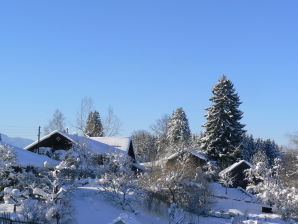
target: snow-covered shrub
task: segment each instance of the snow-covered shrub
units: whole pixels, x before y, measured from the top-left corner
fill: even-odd
[[[131,138],[133,143],[137,161],[142,162],[149,162],[155,160],[157,155],[157,146],[156,141],[157,137],[153,135],[149,132],[144,130],[138,130],[133,132]]]
[[[12,186],[16,184],[18,177],[17,179],[16,164],[16,156],[13,151],[10,147],[6,145],[0,144],[0,192],[2,192],[4,188],[8,186]],[[1,195],[0,193],[0,197],[1,199]]]
[[[194,214],[189,213],[185,211],[181,208],[180,208],[176,205],[178,204],[172,203],[168,209],[169,223],[170,224],[176,224],[193,223],[199,223],[199,216],[198,216]]]
[[[223,184],[224,185],[226,190],[225,194],[227,194],[227,191],[228,187],[232,186],[235,180],[235,178],[231,173],[227,172],[223,174],[220,177],[219,182]]]
[[[183,158],[177,166],[169,169],[163,168],[156,168],[147,173],[141,175],[139,179],[138,183],[140,187],[143,191],[147,192],[147,200],[153,200],[157,199],[166,203],[169,205],[175,203],[178,207],[191,212],[198,213],[203,213],[208,210],[210,190],[208,184],[204,175],[202,171],[199,167],[196,169],[191,169],[188,167],[189,163],[187,158]]]
[[[135,181],[136,178],[135,173],[131,168],[131,159],[127,155],[117,154],[106,154],[105,157],[105,162],[102,166],[104,172],[101,176],[97,181],[99,185],[99,189],[103,189],[104,195],[109,198],[113,202],[124,210],[134,211],[132,204],[134,200],[135,195],[134,194],[136,190]]]
[[[94,162],[93,157],[96,155],[86,148],[84,144],[80,144],[82,145],[75,145],[63,155],[64,157],[64,161],[63,159],[57,167],[62,176],[70,181],[78,180],[78,179],[91,177],[95,178],[95,177],[99,171],[99,165]]]
[[[118,172],[120,173],[107,173],[103,175],[102,175],[101,179],[98,179],[98,184],[100,184],[100,188],[98,189],[103,189],[103,191],[102,191],[106,197],[116,205],[120,207],[121,209],[126,210],[133,212],[134,211],[132,203],[133,203],[135,190],[135,186],[134,181],[135,175],[132,173]]]
[[[259,199],[268,204],[275,207],[283,216],[284,218],[288,218],[292,216],[297,216],[298,206],[298,190],[293,187],[288,187],[282,179],[283,168],[281,165],[281,159],[275,159],[273,167],[270,169],[268,163],[260,162],[256,164],[255,168],[250,169],[246,171],[247,179],[250,183],[246,189],[257,195]]]

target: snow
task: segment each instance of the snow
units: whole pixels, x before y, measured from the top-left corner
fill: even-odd
[[[74,223],[79,224],[113,224],[117,221],[122,221],[127,224],[165,224],[170,222],[164,217],[160,217],[159,214],[155,214],[139,209],[135,214],[116,207],[109,201],[102,196],[99,189],[95,187],[79,187],[74,193],[72,201],[74,208]],[[273,223],[286,224],[287,222],[281,219],[280,215],[263,213],[261,211],[262,204],[255,203],[255,198],[236,188],[229,188],[227,196],[225,193],[225,188],[218,183],[210,183],[214,193],[214,202],[210,213],[205,216],[199,216],[199,224],[222,224],[233,223],[233,220],[241,220],[241,223],[252,224],[269,224]]]
[[[281,219],[281,216],[277,214],[263,213],[261,210],[262,206],[268,206],[263,204],[258,203],[256,198],[242,190],[235,188],[228,188],[227,194],[225,194],[225,187],[218,183],[215,182],[210,184],[213,191],[213,201],[212,208],[209,214],[210,216],[227,217],[225,218],[233,216],[241,218],[243,220],[248,220],[252,222],[245,222],[248,223],[283,223],[281,224],[288,223]]]
[[[130,143],[130,138],[120,137],[89,137],[91,138],[80,136],[62,133],[72,139],[72,141],[78,144],[82,144],[87,148],[97,154],[112,153],[123,153],[127,154],[129,149]]]
[[[90,139],[91,139],[98,142],[105,144],[117,149],[121,150],[125,152],[128,152],[130,146],[130,142],[131,142],[130,138],[126,137],[90,137]]]
[[[6,144],[1,142],[0,145],[11,148],[12,150],[16,155],[16,163],[20,165],[25,167],[26,166],[43,167],[45,163],[49,166],[53,167],[57,165],[59,162],[50,158],[46,156],[37,154],[17,147],[12,145]]]
[[[185,150],[187,151],[194,155],[195,156],[203,160],[208,161],[208,159],[205,154],[202,153],[194,149],[187,149],[189,150]]]
[[[169,223],[167,221],[157,217],[141,212],[135,214],[120,209],[114,206],[102,196],[97,188],[91,187],[79,187],[74,193],[72,203],[74,207],[74,218],[76,224],[114,224],[116,220],[123,220],[127,224],[154,224],[158,223],[163,224]]]
[[[134,167],[142,171],[146,171],[146,167],[137,162],[136,162],[132,164]]]
[[[181,155],[182,154],[186,152],[188,152],[197,157],[201,159],[206,161],[208,160],[205,154],[202,153],[194,149],[186,149],[185,151],[177,152],[171,155],[164,160],[170,160]]]
[[[33,140],[24,138],[16,137],[10,137],[2,133],[1,132],[1,137],[3,142],[9,144],[16,146],[20,148],[23,148],[29,144],[30,144],[34,141]]]
[[[248,162],[244,160],[242,160],[238,162],[233,164],[225,169],[218,174],[221,176],[229,172],[238,166],[243,163],[245,163],[250,167],[252,168],[254,166]]]

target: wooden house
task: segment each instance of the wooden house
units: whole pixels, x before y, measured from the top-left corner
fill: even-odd
[[[56,130],[27,146],[25,149],[32,152],[39,153],[44,149],[48,149],[51,152],[59,151],[64,150],[69,150],[76,145],[80,147],[85,147],[91,151],[95,154],[100,155],[107,153],[120,153],[129,155],[135,162],[135,155],[133,145],[131,139],[127,137],[89,137],[74,135],[59,131]]]
[[[253,165],[248,162],[244,160],[242,160],[240,161],[235,163],[225,169],[219,173],[219,176],[222,177],[225,175],[227,175],[233,179],[233,185],[232,183],[231,187],[241,187],[244,189],[247,187],[248,183],[245,177],[245,170],[249,169],[253,167]]]

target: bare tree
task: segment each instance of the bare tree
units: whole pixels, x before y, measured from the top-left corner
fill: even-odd
[[[105,119],[103,119],[103,128],[104,136],[114,136],[119,134],[122,124],[118,117],[116,116],[112,107],[109,107]]]
[[[158,151],[158,157],[162,157],[165,153],[166,149],[168,146],[167,131],[168,133],[168,125],[170,118],[171,117],[167,114],[165,114],[159,119],[151,126],[151,129],[156,136],[157,138],[156,142]]]
[[[93,108],[93,99],[90,97],[84,97],[83,99],[82,97],[80,108],[77,113],[77,116],[75,128],[78,129],[82,135],[86,127],[87,119],[89,114]]]
[[[53,131],[55,130],[64,131],[65,129],[65,118],[63,114],[58,109],[54,112],[53,117],[49,122],[48,124],[44,129],[44,134],[48,134]]]
[[[143,130],[137,130],[133,132],[131,136],[136,154],[137,160],[140,162],[146,162],[153,161],[156,159],[157,151],[156,141],[156,137],[147,131]]]
[[[226,196],[228,192],[227,191],[228,187],[232,186],[235,180],[235,177],[230,174],[232,173],[225,172],[227,173],[223,173],[220,177],[220,180],[219,181],[224,185],[226,190],[225,191]]]
[[[167,133],[168,127],[168,123],[170,119],[170,116],[167,114],[163,115],[160,119],[157,119],[155,123],[150,127],[153,132],[156,136],[165,135]]]

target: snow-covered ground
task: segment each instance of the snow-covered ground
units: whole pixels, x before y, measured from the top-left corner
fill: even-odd
[[[33,142],[33,140],[24,138],[16,137],[10,137],[2,133],[1,132],[2,142],[9,144],[14,145],[20,148],[24,148],[25,147]]]
[[[13,152],[16,156],[16,162],[18,165],[26,167],[27,166],[42,167],[46,164],[45,163],[49,166],[53,167],[59,164],[59,162],[50,158],[46,156],[37,154],[18,147],[8,144],[1,142],[0,143],[0,147],[9,147]]]
[[[125,211],[117,207],[105,198],[96,187],[87,186],[89,187],[80,187],[72,193],[73,219],[73,224],[113,224],[120,220],[127,224],[167,224],[169,223],[166,217],[144,211],[141,207],[136,208],[136,213]],[[257,224],[284,224],[289,223],[282,220],[280,216],[276,214],[261,213],[261,204],[256,203],[254,198],[238,189],[232,188],[228,188],[228,193],[225,195],[225,188],[217,183],[210,183],[211,187],[213,188],[214,200],[210,214],[207,216],[200,216],[197,223],[204,224],[229,224],[234,223]],[[13,205],[5,204],[0,204],[0,212],[12,212],[13,208]]]
[[[218,183],[211,183],[210,185],[213,190],[213,202],[210,214],[211,215],[222,217],[228,217],[233,216],[242,220],[249,220],[253,223],[269,223],[288,223],[281,219],[281,216],[277,214],[264,213],[260,210],[262,210],[262,206],[267,206],[257,202],[255,197],[244,191],[240,189],[232,188],[228,188],[227,193],[225,187]]]
[[[167,219],[156,214],[149,213],[139,208],[135,214],[122,210],[116,207],[109,201],[102,196],[97,188],[93,187],[80,187],[73,193],[74,221],[77,224],[111,224],[121,220],[128,224],[165,224],[169,223]],[[250,224],[268,224],[279,223],[284,224],[288,222],[283,221],[279,215],[275,214],[261,213],[261,204],[256,203],[254,197],[238,189],[232,188],[228,188],[228,193],[225,195],[225,188],[217,183],[211,183],[211,188],[212,186],[214,197],[213,195],[214,202],[209,216],[205,217],[199,217],[199,224],[220,224],[233,223],[233,221],[239,220],[243,223]]]
[[[91,187],[82,187],[77,189],[74,193],[73,201],[74,211],[74,219],[77,224],[109,224],[120,218],[128,224],[150,224],[157,223],[164,224],[168,223],[167,221],[149,214],[142,212],[135,214],[122,210],[114,206],[102,196],[97,188]]]

